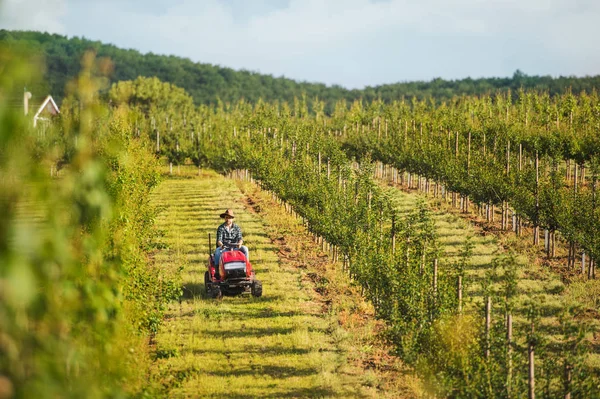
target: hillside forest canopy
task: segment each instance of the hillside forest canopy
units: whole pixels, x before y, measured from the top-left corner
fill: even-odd
[[[192,97],[195,105],[214,105],[219,102],[235,103],[242,99],[253,104],[261,100],[268,102],[278,101],[292,103],[295,98],[317,98],[324,103],[324,112],[332,115],[336,103],[341,100],[351,102],[360,99],[368,103],[378,99],[387,104],[400,99],[433,99],[437,102],[446,101],[461,95],[483,95],[509,90],[515,95],[520,88],[547,92],[552,96],[563,93],[569,88],[575,93],[585,92],[590,93],[600,87],[600,76],[573,77],[530,76],[517,69],[512,77],[468,78],[457,80],[444,80],[436,77],[430,81],[401,82],[357,89],[348,89],[338,85],[328,85],[312,82],[300,82],[284,77],[279,77],[246,70],[238,70],[206,63],[193,62],[189,59],[171,55],[143,54],[136,50],[119,48],[114,45],[77,37],[69,38],[61,35],[30,31],[16,31],[0,30],[0,42],[4,47],[24,49],[39,56],[45,66],[43,77],[33,87],[30,82],[26,89],[41,97],[50,94],[60,104],[65,96],[67,83],[81,72],[81,59],[86,51],[93,50],[99,58],[109,58],[113,64],[113,71],[108,76],[110,83],[135,79],[140,76],[153,77],[185,89]]]

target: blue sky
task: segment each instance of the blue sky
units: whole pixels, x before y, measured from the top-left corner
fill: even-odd
[[[0,0],[0,28],[38,30],[73,36],[80,36],[146,52],[183,56],[193,60],[302,80],[340,85],[351,88],[403,81],[476,77],[511,76],[517,68],[530,75],[600,75],[600,47],[597,43],[600,35],[600,0],[245,0]]]

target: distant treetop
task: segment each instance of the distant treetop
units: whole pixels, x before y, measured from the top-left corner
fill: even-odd
[[[359,99],[369,102],[378,98],[387,103],[404,98],[432,98],[439,102],[461,95],[479,95],[509,90],[515,93],[521,88],[546,91],[554,95],[570,89],[575,93],[583,91],[591,92],[600,88],[600,76],[573,77],[529,76],[517,69],[511,77],[501,77],[453,80],[435,78],[428,82],[422,81],[395,83],[350,90],[337,85],[328,86],[321,83],[299,82],[291,79],[242,70],[236,70],[204,63],[196,63],[187,58],[149,53],[143,54],[135,50],[119,48],[113,45],[76,37],[70,38],[60,35],[29,31],[14,31],[0,30],[0,44],[12,47],[18,45],[44,57],[46,66],[44,81],[28,89],[37,95],[51,95],[60,103],[65,94],[66,83],[80,72],[82,55],[89,49],[96,51],[98,57],[109,57],[114,64],[114,71],[111,77],[111,83],[122,81],[133,81],[140,76],[154,77],[182,88],[192,97],[195,104],[215,104],[219,101],[226,102],[235,102],[241,99],[254,103],[261,99],[268,101],[286,101],[291,104],[295,97],[319,98],[324,104],[326,113],[332,113],[337,101],[344,99],[350,102]]]

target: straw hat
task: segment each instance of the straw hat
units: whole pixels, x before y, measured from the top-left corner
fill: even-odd
[[[234,218],[235,217],[233,211],[231,209],[227,209],[224,213],[220,214],[221,219],[222,218],[226,218],[224,217],[228,216],[232,218]]]

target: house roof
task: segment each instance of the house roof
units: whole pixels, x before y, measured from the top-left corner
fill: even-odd
[[[55,115],[60,113],[60,111],[58,107],[51,96],[49,95],[48,95],[39,107],[34,117],[34,119],[36,119],[40,118],[43,112],[47,112],[51,114],[51,115]]]

